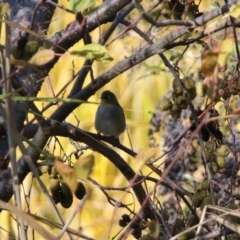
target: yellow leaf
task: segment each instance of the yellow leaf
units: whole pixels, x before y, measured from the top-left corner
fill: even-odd
[[[35,53],[29,61],[30,64],[32,64],[36,66],[41,66],[46,64],[51,61],[54,57],[55,56],[55,52],[53,50],[47,49],[46,49],[38,51],[36,54]]]
[[[77,177],[83,179],[87,179],[89,175],[90,175],[93,169],[94,165],[94,159],[93,155],[90,155],[83,158],[80,158],[76,163],[74,167],[76,174]]]
[[[156,156],[158,148],[147,148],[149,149],[142,150],[137,154],[135,158],[138,166],[139,168],[139,170],[144,166],[146,162],[150,160]]]
[[[56,159],[55,158],[54,164],[57,170],[62,177],[64,181],[68,186],[73,194],[76,190],[78,185],[76,173],[74,169],[74,168],[71,167]]]
[[[232,51],[234,44],[234,39],[232,38],[228,38],[224,40],[221,43],[221,48],[218,58],[218,63],[220,67],[224,67],[226,64],[227,60],[229,56]]]
[[[214,49],[205,51],[203,54],[202,59],[201,68],[201,72],[205,77],[210,76],[212,76],[214,72],[215,68],[217,65],[218,57],[220,49],[220,45],[217,45]]]
[[[230,10],[229,11],[230,15],[235,18],[238,19],[240,16],[240,2],[237,3],[231,6]]]

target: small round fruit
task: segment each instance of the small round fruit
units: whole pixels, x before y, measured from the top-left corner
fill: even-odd
[[[227,146],[223,145],[221,145],[220,148],[217,149],[217,154],[223,157],[227,157],[229,155],[229,151]]]
[[[123,213],[122,218],[125,222],[129,223],[131,220],[130,216],[126,214],[124,214]]]
[[[182,80],[183,83],[185,88],[188,90],[195,88],[195,81],[190,77],[184,77]]]
[[[51,178],[53,177],[49,178],[50,190],[53,195],[54,195],[54,194],[59,192],[61,188],[59,179],[57,178]]]
[[[172,118],[177,119],[181,116],[181,111],[183,110],[179,108],[177,104],[173,104],[171,111],[170,109],[170,113],[172,117]]]
[[[178,94],[182,93],[182,89],[177,79],[174,79],[172,83],[172,87],[174,92]]]
[[[222,169],[226,167],[226,162],[224,157],[220,156],[219,155],[216,159],[216,162],[219,168]]]
[[[60,202],[62,206],[62,207],[67,208],[71,207],[73,200],[73,196],[71,191],[67,185],[68,184],[62,183],[61,187],[62,193],[62,197]]]
[[[119,222],[119,226],[124,227],[126,227],[128,223],[127,223],[122,219],[120,219]]]
[[[75,192],[75,196],[79,199],[81,200],[85,195],[86,194],[86,190],[84,185],[82,184],[84,183],[78,182],[78,184],[77,188]]]
[[[160,110],[162,111],[166,111],[171,109],[173,104],[172,104],[171,100],[167,98],[164,98],[160,101],[159,106]]]
[[[176,99],[175,103],[182,109],[186,109],[188,106],[186,99],[186,97],[184,96],[178,96]]]
[[[195,193],[192,198],[192,205],[197,208],[201,206],[199,205],[201,205],[203,200],[202,196],[196,193]]]

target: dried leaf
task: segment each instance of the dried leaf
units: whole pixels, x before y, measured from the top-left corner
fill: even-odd
[[[76,173],[74,169],[60,161],[56,159],[55,158],[54,164],[57,170],[62,177],[64,181],[68,186],[73,194],[76,190],[78,185]]]

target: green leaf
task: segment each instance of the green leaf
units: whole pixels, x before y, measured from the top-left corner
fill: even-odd
[[[49,49],[44,49],[46,50],[41,50],[37,52],[37,53],[33,55],[31,59],[30,58],[29,63],[34,65],[37,66],[41,66],[48,63],[49,62],[54,58],[55,54],[55,52],[54,51]]]
[[[237,3],[231,6],[230,11],[229,12],[231,16],[237,19],[240,17],[240,2]]]
[[[87,44],[89,45],[85,45],[79,49],[75,51],[71,51],[70,54],[75,55],[89,59],[94,60],[95,60],[103,62],[109,62],[113,60],[113,59],[108,53],[105,47],[99,44]]]
[[[86,9],[95,4],[95,0],[69,0],[71,10],[75,13],[81,12],[82,11]]]

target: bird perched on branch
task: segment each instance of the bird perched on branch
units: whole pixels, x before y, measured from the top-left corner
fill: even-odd
[[[117,99],[115,95],[115,94],[108,90],[105,91],[101,93],[101,102],[97,110],[95,120],[95,127],[98,133],[102,133],[104,135],[108,136],[112,136],[118,138],[120,134],[124,132],[126,128],[126,125],[124,112]]]

